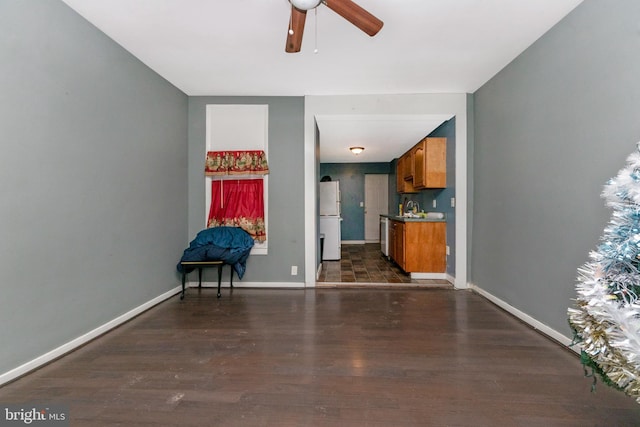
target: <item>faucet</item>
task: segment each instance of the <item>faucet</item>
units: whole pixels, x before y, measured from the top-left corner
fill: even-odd
[[[405,202],[405,207],[404,212],[406,212],[410,213],[412,209],[416,209],[416,211],[419,211],[420,210],[418,202],[411,200]]]

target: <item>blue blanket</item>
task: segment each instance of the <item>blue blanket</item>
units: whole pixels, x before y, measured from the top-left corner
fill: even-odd
[[[212,227],[200,231],[190,243],[189,248],[185,249],[180,262],[187,261],[211,261],[220,260],[232,266],[241,280],[246,270],[246,262],[254,242],[253,238],[245,231],[237,227]],[[179,262],[176,269],[182,274],[183,267]],[[187,273],[192,270],[186,270]]]

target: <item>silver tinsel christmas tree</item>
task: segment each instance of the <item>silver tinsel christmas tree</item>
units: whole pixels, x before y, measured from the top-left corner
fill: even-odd
[[[576,307],[568,309],[569,321],[575,335],[575,342],[581,345],[581,362],[606,383],[633,397],[640,403],[640,187],[640,142],[634,153],[628,157],[626,167],[620,170],[617,176],[607,183],[602,194],[613,213],[596,250],[590,253],[590,260],[578,270]]]

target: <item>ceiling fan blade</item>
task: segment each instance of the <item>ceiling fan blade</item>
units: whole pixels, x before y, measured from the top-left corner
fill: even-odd
[[[350,0],[324,0],[325,5],[350,22],[364,32],[371,36],[376,35],[383,25],[383,21],[382,21],[352,1]]]
[[[306,15],[306,10],[300,10],[292,6],[291,10],[290,27],[287,36],[285,51],[291,53],[299,52],[301,50],[301,46],[305,23]]]

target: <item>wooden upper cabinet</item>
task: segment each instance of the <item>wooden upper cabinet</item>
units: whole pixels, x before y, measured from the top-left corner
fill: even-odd
[[[397,193],[414,193],[418,191],[414,188],[411,180],[405,180],[404,177],[405,166],[405,162],[412,160],[404,155],[398,159],[396,167],[396,173]]]
[[[416,188],[424,188],[425,184],[425,171],[424,164],[425,160],[424,151],[425,153],[424,146],[425,146],[424,139],[417,144],[413,147],[411,151],[414,170],[413,179],[413,186]]]
[[[413,152],[409,151],[402,156],[403,160],[403,179],[406,180],[411,180],[413,179],[414,171],[414,165],[412,153]]]
[[[430,188],[446,188],[446,138],[438,137],[427,137],[414,146],[412,150],[414,171],[413,178],[413,187],[417,189]]]
[[[404,183],[403,174],[404,164],[403,157],[399,157],[396,166],[396,176],[397,192],[402,193],[404,187]]]
[[[446,138],[442,137],[426,137],[399,158],[397,164],[396,170],[397,180],[397,192],[402,193],[415,193],[422,189],[435,188],[446,188]]]

